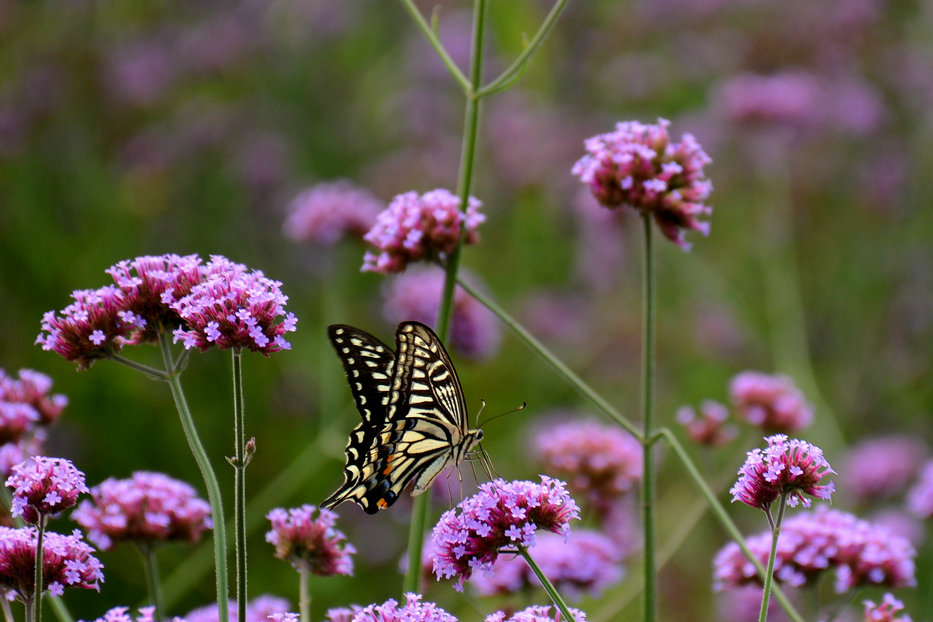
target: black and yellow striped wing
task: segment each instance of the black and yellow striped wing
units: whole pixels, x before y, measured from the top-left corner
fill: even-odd
[[[410,483],[413,495],[421,494],[448,464],[458,464],[482,437],[482,431],[469,429],[463,392],[455,370],[441,342],[430,328],[418,322],[402,322],[396,332],[396,351],[386,370],[392,373],[388,385],[382,383],[381,374],[351,373],[359,370],[360,348],[381,353],[375,346],[382,343],[362,331],[348,327],[330,327],[331,338],[342,359],[363,420],[351,434],[346,450],[345,480],[344,485],[322,503],[322,507],[332,508],[347,500],[355,501],[369,514],[392,505]],[[369,386],[362,378],[371,379]],[[374,404],[385,406],[380,411]],[[374,368],[364,362],[367,369]]]

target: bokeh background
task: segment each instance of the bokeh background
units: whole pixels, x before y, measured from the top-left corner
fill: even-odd
[[[932,442],[933,362],[933,139],[933,4],[926,1],[592,0],[573,2],[517,87],[484,101],[474,194],[485,203],[481,245],[466,250],[463,265],[492,295],[625,413],[638,417],[641,246],[638,218],[597,208],[569,172],[587,136],[611,129],[615,121],[670,119],[674,138],[691,131],[713,159],[712,233],[687,253],[659,239],[658,414],[671,426],[676,408],[709,398],[727,402],[727,381],[744,368],[791,374],[815,409],[815,423],[802,436],[822,447],[835,467],[857,441],[898,431]],[[300,321],[289,353],[246,357],[247,432],[257,437],[258,452],[249,470],[251,592],[298,598],[293,572],[262,539],[269,508],[319,502],[340,483],[345,435],[358,421],[337,359],[326,342],[326,324],[353,323],[390,341],[397,319],[385,306],[392,280],[359,270],[365,245],[353,236],[333,244],[293,241],[282,234],[290,205],[304,188],[344,178],[386,203],[397,193],[456,185],[463,98],[399,3],[364,0],[0,2],[0,366],[10,374],[25,366],[49,374],[71,403],[50,437],[51,453],[72,458],[92,483],[138,470],[159,470],[202,487],[166,387],[106,361],[85,372],[33,344],[43,312],[68,305],[70,290],[107,284],[106,268],[121,259],[169,252],[225,255],[280,280]],[[487,448],[505,478],[536,477],[532,434],[554,411],[587,413],[582,399],[503,327],[479,356],[454,354],[473,413],[484,398],[493,414],[528,402],[526,411],[489,424]],[[689,527],[663,570],[664,618],[670,620],[712,619],[711,558],[727,538],[701,507],[682,471],[669,456],[662,465],[661,541]],[[316,617],[328,606],[375,602],[397,595],[408,508],[404,502],[374,518],[342,506],[342,527],[359,550],[356,577],[314,580]],[[233,485],[222,456],[231,453],[229,357],[220,351],[193,356],[183,380],[201,432],[228,494]],[[209,545],[170,546],[160,554],[172,614],[181,614],[213,599]],[[107,578],[101,592],[66,595],[75,617],[93,620],[111,606],[139,604],[146,594],[141,565],[130,548],[101,554]],[[486,77],[507,66],[550,7],[541,1],[491,2]],[[747,450],[760,444],[761,431],[746,427],[732,445],[696,456],[723,497]],[[420,2],[426,14],[437,4],[441,38],[461,67],[468,58],[471,7],[465,2]],[[620,619],[634,611],[629,584],[578,604],[595,619]],[[444,584],[426,587],[427,595],[469,620],[491,611],[500,601],[468,601]],[[840,480],[833,505],[867,516],[882,503],[857,500]],[[916,621],[933,609],[933,596],[923,590],[899,592]],[[918,562],[919,585],[931,584],[931,543],[920,538]],[[743,506],[729,510],[749,533],[765,529],[760,516]],[[903,496],[891,494],[885,506],[903,509]],[[153,361],[157,352],[138,348],[132,356]],[[447,508],[446,489],[434,509]]]

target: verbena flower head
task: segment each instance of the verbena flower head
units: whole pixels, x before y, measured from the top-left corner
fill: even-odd
[[[12,516],[21,516],[26,523],[35,524],[43,517],[58,513],[75,505],[79,494],[88,492],[84,475],[68,459],[37,456],[28,459],[13,467],[11,475],[6,479],[6,486],[13,489]]]
[[[21,439],[17,442],[7,443],[0,446],[0,473],[4,480],[11,475],[15,466],[23,462],[32,456],[43,455],[43,445],[47,435],[45,430],[40,428],[32,434]]]
[[[585,498],[597,511],[604,513],[621,496],[633,489],[641,479],[643,466],[641,444],[632,436],[617,426],[606,425],[594,420],[576,420],[542,426],[534,440],[535,450],[544,464],[544,470],[555,473],[566,480],[570,489],[579,497]]]
[[[664,235],[683,249],[690,248],[684,239],[684,230],[696,230],[706,236],[709,232],[709,223],[699,219],[712,213],[712,208],[704,203],[712,191],[712,184],[705,176],[703,169],[711,160],[691,134],[685,134],[680,143],[673,143],[668,133],[669,121],[658,118],[658,123],[646,125],[635,121],[618,123],[615,131],[588,138],[584,143],[587,153],[574,164],[571,172],[588,186],[598,201],[605,206],[612,208],[625,205],[652,216]]]
[[[909,491],[907,497],[907,505],[910,512],[919,518],[926,519],[933,518],[933,461],[929,461],[922,469],[918,481]]]
[[[499,611],[486,617],[485,622],[567,622],[562,616],[561,612],[554,606],[552,614],[552,606],[531,606],[510,615],[504,611]],[[568,609],[576,622],[585,622],[587,618],[584,612],[573,608]]]
[[[835,588],[838,593],[860,586],[876,585],[894,588],[913,586],[915,582],[914,550],[907,539],[892,533],[882,526],[859,519],[853,515],[821,507],[814,511],[801,513],[786,520],[782,526],[776,554],[774,576],[780,582],[796,587],[813,585],[822,573],[833,568],[836,572]],[[746,559],[736,543],[732,541],[716,555],[714,561],[714,586],[717,590],[750,583],[761,584],[754,566]],[[765,565],[770,553],[772,535],[770,531],[747,538],[746,542],[755,557]]]
[[[579,518],[579,508],[566,490],[564,483],[541,475],[541,485],[528,481],[506,482],[500,478],[481,485],[478,493],[464,500],[455,508],[444,513],[433,530],[433,538],[435,554],[434,567],[438,579],[456,577],[455,589],[462,591],[462,584],[477,570],[491,570],[501,550],[515,551],[518,545],[529,547],[535,544],[535,533],[540,529],[568,536],[570,520]]]
[[[128,479],[109,478],[90,490],[91,500],[84,500],[70,517],[87,530],[89,539],[103,550],[109,550],[116,542],[129,541],[150,547],[162,542],[171,541],[198,542],[204,531],[211,527],[210,507],[207,502],[197,496],[196,490],[189,485],[160,473],[136,472]]]
[[[119,351],[133,331],[144,327],[144,320],[125,309],[125,295],[116,286],[105,286],[96,290],[75,290],[71,295],[75,301],[57,314],[52,310],[44,314],[39,335],[35,341],[45,350],[57,352],[67,360],[77,362],[79,369],[87,369],[98,359],[106,357]]]
[[[903,491],[918,472],[929,453],[929,449],[920,437],[907,435],[886,435],[863,440],[853,447],[844,455],[840,486],[847,494],[851,494],[861,501],[874,502],[894,497]]]
[[[733,496],[732,501],[740,501],[752,507],[767,510],[773,502],[782,496],[786,496],[788,505],[795,508],[799,502],[805,507],[810,507],[811,502],[804,494],[829,501],[834,490],[834,483],[819,484],[823,477],[834,472],[818,447],[798,439],[788,439],[787,435],[777,434],[765,438],[768,444],[766,449],[757,448],[748,452],[746,462],[738,472],[740,477],[730,491]]]
[[[174,330],[175,341],[182,341],[186,349],[197,348],[203,351],[213,347],[223,349],[242,348],[267,354],[291,348],[283,335],[294,330],[298,319],[284,308],[288,298],[280,290],[281,283],[266,278],[262,272],[248,270],[244,265],[234,263],[224,257],[214,255],[204,269],[201,282],[191,288],[190,293],[171,304],[185,322],[185,326]]]
[[[408,320],[416,320],[432,326],[436,322],[438,306],[444,284],[444,272],[433,266],[427,269],[411,269],[384,283],[383,290],[386,301],[383,314],[393,325]],[[500,323],[490,311],[458,285],[454,291],[453,308],[448,344],[464,356],[476,360],[489,359],[497,353],[501,337]],[[467,281],[476,280],[468,276]]]
[[[811,407],[789,377],[782,375],[771,375],[758,372],[746,371],[736,375],[730,382],[730,393],[737,416],[756,426],[772,431],[786,433],[796,432],[809,426],[813,418],[813,412]]]
[[[351,605],[348,607],[340,607],[328,609],[325,614],[325,620],[328,622],[352,622],[355,615],[362,611],[363,607],[356,605]]]
[[[675,418],[678,423],[684,426],[688,438],[695,443],[702,446],[717,447],[727,444],[737,436],[739,430],[733,425],[726,424],[729,418],[729,412],[727,406],[712,400],[706,400],[700,405],[699,412],[688,406],[681,407],[676,413]]]
[[[0,368],[0,408],[5,404],[21,404],[31,407],[35,411],[40,425],[49,426],[57,420],[68,403],[67,397],[61,394],[51,394],[52,381],[50,377],[45,374],[29,369],[19,369],[16,379],[8,375]]]
[[[51,532],[45,532],[43,542],[43,588],[58,596],[62,595],[64,587],[77,587],[99,590],[99,582],[103,582],[102,564],[93,555],[93,549],[82,540],[80,532],[76,531],[69,536]],[[15,529],[0,527],[0,587],[5,588],[14,597],[26,602],[32,600],[35,595],[34,573],[36,556],[37,532],[34,528]]]
[[[486,218],[479,211],[482,203],[471,196],[465,211],[460,211],[460,199],[445,189],[439,189],[420,195],[414,191],[396,196],[385,210],[378,215],[375,225],[364,235],[364,239],[376,247],[380,253],[366,252],[362,270],[387,273],[404,271],[408,263],[423,260],[435,260],[454,251],[462,235],[465,244],[474,244],[480,240],[476,229]]]
[[[245,617],[248,622],[268,622],[268,617],[274,614],[288,612],[291,608],[291,603],[286,599],[269,595],[261,595],[250,600],[247,604]],[[214,603],[192,610],[183,617],[181,622],[218,622],[218,604]],[[228,601],[228,612],[230,620],[237,620],[238,609],[236,601],[232,599]]]
[[[290,239],[301,242],[311,242],[326,245],[332,245],[346,235],[361,237],[375,224],[378,215],[385,207],[384,203],[365,190],[357,187],[345,180],[328,183],[322,183],[305,190],[294,199],[288,209],[289,214],[283,226],[283,232]]]
[[[275,557],[290,562],[296,570],[324,576],[353,574],[353,561],[351,555],[356,552],[355,548],[345,541],[344,533],[334,528],[337,516],[334,512],[307,504],[300,507],[286,510],[279,508],[274,509],[267,514],[273,529],[266,533],[266,540],[276,548]]]
[[[890,593],[886,593],[883,597],[882,604],[876,605],[873,601],[867,600],[863,601],[865,608],[863,622],[911,622],[910,616],[905,614],[897,617],[896,614],[904,609],[903,603],[897,599]]]
[[[180,256],[172,253],[159,256],[142,256],[129,260],[120,261],[106,270],[123,294],[124,314],[133,318],[139,328],[127,342],[133,344],[157,341],[159,328],[174,329],[183,324],[178,312],[170,305],[190,292],[191,288],[201,280],[202,260],[196,255]]]
[[[604,588],[622,581],[621,551],[610,538],[598,532],[590,530],[576,530],[569,540],[557,534],[547,533],[540,534],[535,545],[530,552],[546,576],[564,596],[577,600],[586,594],[598,597]],[[470,584],[478,594],[484,596],[525,592],[530,588],[540,588],[540,583],[523,556],[502,556],[498,558],[490,573],[477,573],[471,577]]]
[[[405,594],[406,604],[401,606],[395,599],[390,599],[379,605],[373,604],[361,609],[352,618],[352,622],[457,622],[457,618],[438,606],[434,602],[423,601],[421,595],[409,592]]]
[[[96,619],[94,622],[154,622],[154,615],[155,607],[149,606],[139,608],[139,614],[135,619],[129,612],[129,607],[115,607],[110,609],[101,617]]]
[[[758,619],[763,595],[763,587],[755,584],[737,586],[731,586],[727,589],[720,592],[717,599],[717,612],[719,617],[715,619],[721,622],[747,622]],[[769,602],[767,617],[767,622],[789,622],[790,619],[783,610],[777,600],[772,598]]]
[[[16,443],[39,423],[40,417],[35,408],[28,404],[17,402],[0,401],[0,444]]]

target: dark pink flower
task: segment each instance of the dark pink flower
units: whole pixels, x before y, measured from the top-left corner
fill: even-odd
[[[725,445],[737,436],[739,430],[733,425],[727,424],[729,413],[727,406],[712,400],[706,400],[700,406],[698,413],[688,406],[681,407],[676,413],[675,418],[678,423],[684,426],[688,438],[693,442],[699,445],[714,447]]]
[[[589,138],[584,142],[587,153],[573,165],[572,173],[587,185],[600,203],[611,208],[625,205],[652,216],[664,235],[683,249],[690,248],[684,239],[684,230],[696,230],[707,236],[710,224],[698,219],[712,213],[712,208],[704,203],[712,191],[712,184],[706,179],[703,167],[712,161],[691,134],[684,135],[680,143],[672,143],[667,129],[671,122],[660,118],[656,125],[647,125],[637,122],[618,123],[615,131]]]
[[[462,584],[477,570],[490,570],[502,550],[515,552],[518,545],[529,547],[534,545],[536,532],[540,529],[568,536],[570,520],[579,518],[579,508],[567,492],[564,483],[541,475],[541,484],[525,481],[508,482],[498,479],[482,484],[478,493],[464,500],[455,509],[444,512],[433,531],[433,538],[435,555],[434,568],[438,579],[457,577],[456,589],[462,592]]]
[[[328,622],[352,622],[353,618],[364,608],[358,605],[352,605],[348,607],[341,607],[328,609],[325,614],[325,620]]]
[[[770,431],[789,433],[801,430],[810,425],[814,413],[790,377],[782,375],[771,375],[758,372],[747,371],[735,375],[730,383],[730,393],[737,416],[754,425]]]
[[[911,618],[906,614],[895,617],[896,614],[904,609],[903,603],[895,598],[892,593],[885,593],[881,604],[877,605],[872,601],[868,600],[863,601],[865,608],[863,622],[911,622]]]
[[[501,611],[492,614],[486,617],[485,622],[566,622],[557,608],[553,608],[553,615],[551,612],[552,606],[531,606],[511,614]],[[570,607],[570,612],[574,618],[574,622],[585,622],[587,618],[584,612]]]
[[[390,599],[379,605],[373,604],[361,609],[352,618],[353,622],[457,622],[457,618],[447,612],[432,602],[422,601],[422,596],[410,592],[405,594],[406,604],[400,606],[396,600]]]
[[[733,495],[732,501],[740,501],[754,508],[767,510],[774,501],[781,497],[786,497],[788,506],[795,507],[799,502],[805,507],[810,507],[811,501],[803,495],[808,495],[829,501],[834,488],[833,482],[819,484],[823,477],[834,472],[818,447],[798,439],[788,440],[786,435],[778,434],[765,438],[768,444],[766,449],[757,448],[748,452],[746,462],[738,472],[741,476],[729,492]]]
[[[39,423],[40,417],[35,408],[28,404],[20,402],[14,402],[0,401],[0,444],[16,443]]]
[[[211,527],[210,508],[206,501],[197,497],[196,490],[189,485],[160,473],[135,472],[130,479],[117,480],[111,477],[90,490],[91,500],[84,500],[70,517],[87,530],[89,539],[103,550],[109,550],[116,542],[131,541],[150,547],[165,541],[199,542],[203,532]]]
[[[35,524],[43,517],[58,513],[75,505],[79,494],[89,492],[85,482],[84,474],[67,459],[38,456],[28,459],[12,468],[12,472],[6,481],[6,486],[13,489],[12,516],[21,516],[26,523]]]
[[[289,214],[283,226],[283,231],[288,238],[301,242],[312,242],[325,245],[332,245],[346,235],[361,237],[373,227],[378,215],[385,207],[384,203],[367,191],[356,187],[346,180],[319,184],[305,190],[294,199],[288,209]]]
[[[868,502],[875,502],[893,497],[902,492],[916,475],[929,454],[929,450],[925,442],[918,436],[892,434],[867,439],[860,442],[851,448],[844,457],[843,466],[840,471],[842,478],[840,486],[847,494],[851,494],[860,500]]]
[[[919,480],[908,492],[907,504],[910,511],[916,516],[920,518],[927,519],[933,518],[933,461],[929,461],[921,470]]]
[[[266,540],[276,548],[275,557],[290,562],[296,570],[322,576],[345,575],[353,575],[353,561],[351,555],[357,551],[351,544],[345,542],[345,535],[334,527],[337,516],[334,512],[307,504],[297,508],[286,510],[279,508],[274,509],[267,514],[273,529],[265,534]]]
[[[129,612],[129,607],[115,607],[110,609],[101,617],[93,622],[154,622],[154,615],[155,607],[139,607],[139,614],[135,619]]]
[[[50,377],[45,374],[29,369],[20,369],[15,379],[11,376],[7,376],[4,371],[0,368],[0,408],[5,403],[17,403],[26,405],[32,408],[38,416],[39,425],[50,425],[57,420],[68,403],[67,397],[61,394],[51,394],[52,381]]]
[[[222,256],[212,256],[210,262],[203,268],[201,282],[191,288],[189,293],[171,304],[186,324],[174,331],[175,342],[181,340],[186,348],[197,348],[203,351],[213,347],[222,349],[243,348],[268,355],[291,347],[284,337],[285,333],[294,331],[297,319],[292,313],[286,312],[284,306],[288,298],[280,290],[281,283],[266,278],[261,271],[250,271],[244,265],[234,263]]]
[[[82,541],[80,532],[76,531],[71,535],[67,536],[52,532],[45,532],[43,540],[43,587],[59,597],[67,586],[99,590],[99,582],[103,582],[102,565],[92,554],[94,549]],[[0,527],[0,586],[7,589],[13,596],[25,602],[32,600],[35,595],[35,585],[34,576],[36,556],[37,532],[34,528],[15,529]]]
[[[479,211],[481,204],[477,199],[470,197],[465,211],[460,211],[460,199],[446,190],[438,189],[421,195],[414,192],[397,195],[385,210],[379,214],[375,224],[363,238],[379,249],[379,254],[366,252],[362,270],[387,273],[404,271],[408,263],[421,260],[437,260],[454,251],[462,236],[464,244],[473,244],[479,241],[477,228],[486,218]]]

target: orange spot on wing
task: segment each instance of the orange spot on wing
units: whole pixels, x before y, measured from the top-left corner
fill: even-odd
[[[385,509],[388,507],[388,503],[384,499],[380,499],[377,501],[377,505],[379,509]]]
[[[387,475],[391,472],[392,468],[392,462],[395,456],[394,454],[388,456],[387,460],[387,464],[384,470],[383,471],[383,475]]]

